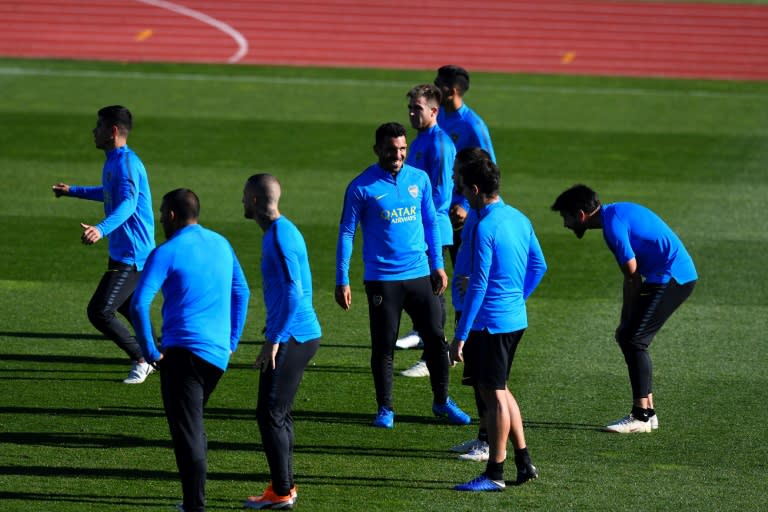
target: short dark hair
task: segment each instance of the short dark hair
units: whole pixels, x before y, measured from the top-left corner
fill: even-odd
[[[260,173],[250,176],[247,180],[247,185],[256,189],[263,189],[267,183],[277,183],[279,186],[279,180],[275,176],[268,173]]]
[[[98,116],[106,121],[109,125],[118,126],[121,134],[126,134],[132,130],[132,114],[126,107],[119,105],[113,105],[101,108],[98,112]]]
[[[577,184],[560,194],[551,207],[551,210],[563,214],[575,214],[580,210],[590,214],[601,206],[598,194],[588,186],[581,184]]]
[[[162,199],[162,204],[169,210],[174,212],[178,220],[184,222],[199,218],[200,210],[200,204],[198,196],[192,190],[184,188],[179,188],[165,194]]]
[[[440,89],[433,84],[422,84],[414,86],[412,89],[410,89],[406,95],[411,101],[420,97],[424,97],[427,102],[431,101],[439,105],[442,99],[442,93]]]
[[[375,135],[375,144],[378,146],[388,139],[401,137],[402,136],[406,136],[406,130],[402,124],[395,122],[390,122],[380,125],[377,129]]]
[[[478,187],[479,192],[489,196],[494,196],[498,194],[501,176],[498,166],[489,159],[479,158],[472,160],[458,168],[463,184],[469,186],[474,185]]]
[[[464,166],[478,160],[485,160],[492,161],[490,154],[485,150],[479,147],[465,147],[457,152],[454,161],[454,168],[457,172]]]
[[[470,86],[470,82],[469,73],[462,67],[454,65],[446,65],[439,68],[434,82],[438,87],[444,85],[452,88],[456,87],[461,95],[468,91]]]

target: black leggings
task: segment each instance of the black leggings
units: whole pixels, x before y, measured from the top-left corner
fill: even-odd
[[[634,399],[644,398],[652,393],[652,364],[648,349],[654,337],[674,311],[689,297],[694,288],[696,281],[689,282],[681,286],[673,279],[665,284],[658,284],[642,283],[640,295],[627,321],[623,323],[616,333],[616,339],[623,353],[627,366]]]

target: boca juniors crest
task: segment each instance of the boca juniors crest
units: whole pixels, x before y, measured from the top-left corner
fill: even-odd
[[[412,185],[408,187],[408,191],[410,195],[414,198],[417,198],[418,196],[419,189],[418,188],[416,185]]]

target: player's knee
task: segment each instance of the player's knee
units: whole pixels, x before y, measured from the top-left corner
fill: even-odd
[[[634,333],[629,333],[623,336],[617,334],[617,341],[623,352],[634,351],[642,351],[647,350],[651,338]]]
[[[115,312],[112,310],[101,305],[91,303],[88,305],[87,314],[89,320],[94,326],[98,327],[107,323],[115,316]]]

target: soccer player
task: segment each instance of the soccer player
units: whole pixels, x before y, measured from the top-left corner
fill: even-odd
[[[465,219],[461,242],[456,256],[451,283],[451,295],[455,313],[454,326],[455,328],[462,314],[464,298],[471,270],[471,241],[466,238],[472,233],[473,227],[477,220],[477,211],[470,208]],[[451,451],[459,453],[458,458],[467,461],[486,462],[489,458],[489,442],[484,403],[475,386],[474,388],[475,400],[478,413],[479,427],[477,437],[466,441],[452,447]],[[465,148],[457,153],[454,164],[453,180],[456,189],[461,190],[460,169],[464,166],[479,160],[491,161],[490,155],[484,150],[480,148]]]
[[[363,233],[364,280],[368,302],[372,350],[371,363],[378,409],[373,426],[393,429],[392,377],[393,355],[402,311],[406,310],[424,340],[433,396],[432,412],[438,416],[446,416],[451,424],[466,425],[471,419],[448,396],[449,356],[442,326],[439,296],[447,287],[447,277],[443,268],[440,237],[429,178],[426,173],[404,163],[407,150],[406,129],[398,123],[385,123],[376,130],[374,151],[379,160],[351,181],[346,190],[337,243],[335,299],[341,308],[349,310],[352,298],[349,282],[349,268],[355,234],[359,223]]]
[[[464,300],[464,308],[451,347],[453,359],[465,362],[463,384],[474,386],[484,404],[489,440],[489,457],[485,472],[478,477],[453,488],[460,491],[500,491],[504,489],[504,464],[507,453],[507,440],[511,438],[514,448],[514,459],[517,470],[516,484],[521,484],[539,475],[531,462],[525,439],[522,418],[518,404],[506,384],[516,349],[527,327],[526,300],[539,284],[546,270],[544,257],[530,221],[519,211],[505,204],[499,194],[500,174],[497,166],[489,160],[479,159],[459,168],[462,191],[478,217],[467,240],[471,270]]]
[[[437,124],[437,118],[441,97],[441,91],[433,84],[422,84],[414,87],[407,93],[409,117],[412,127],[418,131],[418,135],[412,143],[405,162],[409,165],[425,171],[429,176],[432,188],[432,196],[436,211],[438,224],[443,245],[442,252],[444,256],[452,244],[452,229],[449,212],[453,186],[452,173],[456,150],[450,138]],[[406,349],[415,346],[423,346],[423,342],[414,329],[403,338],[396,341],[396,348]],[[421,359],[400,374],[409,377],[429,376],[423,353]],[[440,295],[443,327],[446,319],[444,295]]]
[[[439,126],[449,135],[458,151],[465,148],[478,147],[484,150],[490,155],[492,162],[496,163],[496,158],[488,129],[481,117],[463,102],[464,94],[469,90],[470,80],[469,74],[464,68],[454,65],[445,65],[438,69],[434,83],[442,92],[442,101],[437,120]],[[454,193],[450,207],[450,214],[454,229],[454,242],[450,250],[451,259],[454,264],[460,242],[462,225],[470,207],[460,190],[454,189]]]
[[[270,472],[271,482],[261,496],[248,497],[243,506],[253,509],[292,508],[298,496],[293,473],[293,451],[294,441],[292,405],[305,369],[319,347],[321,330],[313,305],[312,280],[306,244],[298,228],[278,211],[281,188],[278,179],[268,173],[250,176],[244,187],[243,200],[245,217],[256,221],[263,232],[261,268],[266,316],[265,342],[255,364],[261,370],[257,406],[257,419]]]
[[[205,405],[227,367],[231,354],[236,350],[245,322],[250,292],[241,267],[229,242],[220,235],[198,224],[200,205],[195,193],[187,189],[176,189],[163,196],[160,220],[167,240],[152,252],[137,285],[131,304],[131,311],[139,342],[146,361],[159,363],[162,397],[182,486],[184,512],[204,511],[207,465],[207,440],[203,418]],[[151,303],[160,289],[163,295],[162,318],[162,344],[159,352],[156,346],[150,319]]]
[[[580,183],[565,191],[557,198],[551,208],[562,216],[565,227],[573,231],[580,240],[588,229],[602,229],[605,242],[613,254],[624,276],[622,311],[614,337],[622,351],[628,370],[633,398],[633,404],[630,414],[604,427],[607,432],[626,433],[648,433],[658,428],[658,419],[655,411],[652,388],[652,363],[648,350],[653,338],[672,314],[691,294],[698,278],[694,263],[680,239],[658,215],[642,205],[626,202],[601,205],[597,192]]]
[[[154,234],[154,220],[148,176],[142,161],[127,145],[127,139],[132,127],[132,116],[130,111],[123,106],[115,105],[100,109],[93,133],[96,148],[104,151],[106,158],[102,172],[102,186],[81,186],[58,183],[51,187],[56,197],[67,196],[103,202],[105,218],[96,225],[81,223],[83,244],[91,246],[107,236],[109,257],[107,268],[87,307],[88,317],[93,326],[105,335],[127,354],[133,364],[124,384],[140,384],[154,371],[154,367],[146,362],[135,338],[126,325],[115,316],[118,311],[130,322],[129,308],[132,294],[150,251],[155,247]]]
[[[477,147],[486,151],[495,164],[496,159],[488,128],[482,119],[470,108],[463,101],[464,94],[468,91],[470,83],[469,74],[464,68],[453,65],[446,65],[438,69],[434,84],[441,90],[441,107],[438,112],[437,122],[441,129],[449,135],[457,151],[468,148]],[[469,206],[460,190],[454,188],[449,208],[449,215],[453,228],[453,244],[447,244],[452,262],[455,266],[457,252],[461,242],[461,234]],[[410,332],[396,343],[399,348],[409,348],[421,344],[416,332]],[[402,375],[412,377],[427,376],[423,362],[419,361],[401,373]]]

